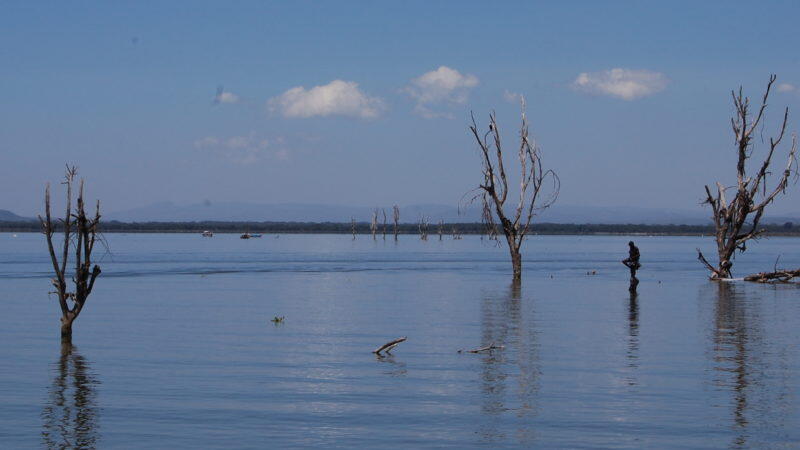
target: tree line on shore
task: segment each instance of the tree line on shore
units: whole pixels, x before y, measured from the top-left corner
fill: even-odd
[[[108,233],[199,233],[206,230],[210,230],[216,233],[241,233],[245,231],[279,234],[351,234],[353,225],[349,222],[293,222],[247,221],[138,222],[103,221],[101,227],[102,231]],[[715,231],[714,225],[662,224],[613,224],[538,223],[530,225],[531,234],[546,235],[570,235],[613,234],[626,235],[634,234],[649,235],[713,235]],[[465,235],[481,235],[487,232],[484,224],[479,222],[443,222],[445,235],[451,235],[454,228],[459,233]],[[779,224],[766,224],[762,226],[767,236],[800,236],[800,224],[787,222]],[[0,222],[0,232],[41,232],[41,226],[38,222],[26,221],[24,222]],[[397,232],[402,235],[420,235],[420,226],[415,223],[399,223]],[[371,224],[367,222],[356,222],[356,234],[371,234]],[[55,229],[61,230],[62,224],[54,223]],[[431,228],[437,228],[439,224],[433,224]]]

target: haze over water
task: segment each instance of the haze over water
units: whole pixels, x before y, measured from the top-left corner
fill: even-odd
[[[0,292],[4,314],[0,315],[0,442],[4,448],[86,446],[138,448],[354,446],[443,447],[765,447],[796,446],[800,441],[800,292],[796,286],[710,282],[696,258],[696,246],[713,255],[711,237],[633,237],[643,254],[638,297],[630,298],[626,269],[619,261],[627,256],[627,236],[534,236],[525,242],[523,285],[513,287],[506,249],[470,235],[461,240],[401,236],[400,242],[343,235],[283,235],[241,241],[237,236],[106,234],[110,251],[99,261],[104,271],[75,326],[73,352],[60,352],[57,299],[49,295],[51,272],[41,234],[0,235]],[[796,238],[770,238],[754,243],[734,263],[737,276],[774,267],[800,267]],[[376,358],[371,350],[398,336],[409,336],[388,358]],[[492,343],[505,347],[486,354],[457,353]],[[275,316],[286,316],[282,324],[269,322]]]

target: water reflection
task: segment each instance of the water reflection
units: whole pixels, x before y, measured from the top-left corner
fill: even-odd
[[[492,442],[507,438],[500,430],[500,423],[504,413],[511,411],[519,418],[532,417],[536,412],[536,397],[539,387],[539,367],[537,338],[534,323],[526,323],[521,295],[521,287],[519,283],[513,283],[505,295],[485,297],[481,309],[482,345],[494,344],[506,348],[482,353],[480,378],[482,394],[482,411],[487,419],[478,431],[483,441]],[[516,430],[516,439],[521,443],[531,443],[534,439],[534,428],[530,423],[524,423]]]
[[[389,376],[398,377],[405,377],[407,374],[406,363],[396,361],[394,354],[389,354],[385,355],[376,355],[376,360],[381,363],[386,364],[385,369],[382,373]]]
[[[779,356],[782,339],[777,335],[774,345],[764,337],[766,331],[759,312],[759,306],[763,298],[749,298],[745,293],[745,287],[731,283],[716,283],[716,299],[714,309],[712,336],[714,372],[712,383],[719,389],[730,393],[730,426],[734,433],[731,447],[749,447],[764,444],[751,441],[752,430],[786,429],[785,418],[789,417],[791,390],[789,386],[790,370],[785,365],[785,359]]]
[[[733,419],[737,434],[733,444],[737,446],[745,446],[747,438],[748,389],[751,381],[751,375],[748,370],[750,365],[750,355],[749,348],[753,339],[745,305],[731,283],[718,283],[718,287],[715,308],[715,323],[713,337],[715,369],[717,373],[715,377],[715,386],[732,387],[733,397]]]
[[[98,420],[100,410],[97,404],[96,386],[100,383],[91,370],[89,362],[72,345],[62,345],[61,354],[55,368],[56,374],[48,392],[48,399],[42,411],[43,426],[42,433],[43,445],[48,448],[95,448],[99,439]]]
[[[639,312],[638,295],[635,291],[631,291],[629,295],[628,304],[628,322],[627,345],[627,352],[628,368],[635,370],[639,367]],[[628,385],[633,386],[638,384],[637,380],[633,374],[626,379]]]

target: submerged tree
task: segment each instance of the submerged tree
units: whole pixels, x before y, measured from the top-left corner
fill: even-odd
[[[100,202],[97,201],[95,214],[93,218],[88,217],[85,211],[84,192],[84,180],[80,181],[79,189],[75,208],[72,207],[73,185],[78,172],[76,167],[67,167],[64,184],[66,185],[66,213],[64,219],[59,220],[63,229],[63,248],[60,261],[56,253],[54,239],[56,228],[51,217],[50,187],[48,182],[45,194],[45,218],[39,217],[46,238],[55,276],[51,283],[56,289],[62,313],[61,322],[61,337],[63,342],[67,343],[71,341],[72,333],[72,325],[82,310],[88,297],[91,293],[96,279],[101,273],[100,267],[92,264],[91,255],[98,237],[100,218]],[[71,249],[74,254],[74,274],[71,279],[75,289],[68,291],[67,267]]]
[[[383,219],[382,224],[382,238],[385,242],[386,237],[387,227],[387,216],[385,208],[381,208],[382,218]]]
[[[400,211],[398,205],[394,205],[393,208],[393,226],[394,240],[397,241],[398,239],[399,223],[400,215]]]
[[[373,240],[376,240],[376,235],[378,227],[378,215],[379,211],[377,207],[373,211],[372,217],[370,225],[370,230]]]
[[[428,237],[428,219],[426,216],[422,215],[420,218],[418,226],[421,241],[422,240],[427,241]]]
[[[499,128],[493,111],[489,116],[489,130],[482,135],[479,131],[473,114],[470,129],[481,149],[483,181],[478,188],[479,192],[472,200],[481,198],[484,224],[486,225],[490,238],[496,229],[495,218],[499,221],[510,251],[514,280],[521,279],[522,268],[521,247],[534,216],[539,212],[549,207],[556,201],[560,187],[560,180],[552,169],[544,170],[542,166],[540,150],[529,136],[524,97],[522,103],[522,119],[520,129],[520,143],[518,151],[520,178],[519,198],[514,211],[510,213],[505,210],[505,205],[509,195],[509,183],[505,167]]]
[[[785,194],[790,176],[796,172],[796,136],[792,136],[792,140],[785,168],[781,171],[774,188],[767,188],[767,176],[771,174],[770,167],[774,153],[784,139],[788,120],[788,107],[785,108],[778,135],[769,139],[769,147],[763,161],[755,174],[748,174],[746,163],[754,154],[753,132],[761,125],[770,92],[776,79],[776,75],[771,75],[754,120],[751,118],[749,97],[744,97],[741,86],[738,93],[732,91],[735,115],[731,120],[738,155],[737,164],[737,185],[725,187],[717,181],[716,194],[712,194],[712,189],[705,185],[706,198],[703,203],[711,205],[716,238],[718,258],[717,267],[710,264],[698,248],[698,258],[711,272],[711,279],[730,278],[735,252],[745,252],[747,241],[758,238],[764,231],[759,224],[765,209],[779,194]],[[729,191],[734,191],[732,199],[728,201],[725,194]]]

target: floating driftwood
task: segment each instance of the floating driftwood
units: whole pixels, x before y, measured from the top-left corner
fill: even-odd
[[[464,353],[462,352],[473,353],[479,353],[496,349],[502,349],[505,347],[501,345],[498,346],[493,343],[490,344],[490,345],[470,350],[459,350],[458,353]]]
[[[800,269],[795,270],[778,270],[771,272],[762,272],[750,275],[744,277],[744,281],[759,282],[759,283],[782,282],[789,282],[795,278],[800,276]]]
[[[391,350],[401,343],[407,340],[407,337],[400,337],[385,344],[373,351],[374,354],[381,355],[381,351],[382,352],[389,354],[391,353]]]

